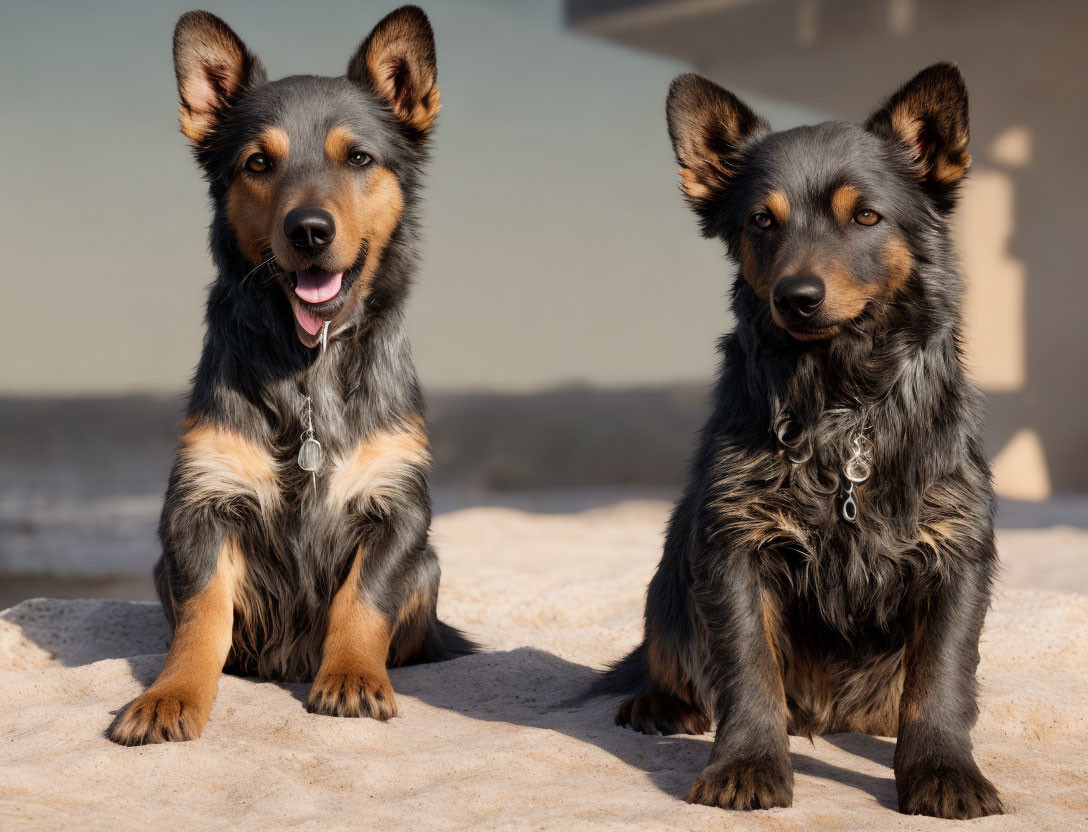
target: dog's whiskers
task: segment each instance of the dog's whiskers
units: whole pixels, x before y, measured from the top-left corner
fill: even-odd
[[[239,285],[244,286],[245,282],[255,273],[262,268],[271,264],[275,258],[274,253],[264,260],[247,273],[242,279]]]

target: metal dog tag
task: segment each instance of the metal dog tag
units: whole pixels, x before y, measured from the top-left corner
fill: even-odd
[[[297,462],[300,468],[308,472],[316,472],[320,468],[323,452],[320,442],[314,438],[308,437],[302,441],[298,455]]]

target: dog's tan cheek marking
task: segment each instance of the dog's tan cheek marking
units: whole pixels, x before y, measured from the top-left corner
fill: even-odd
[[[862,312],[871,298],[867,289],[849,270],[841,261],[833,260],[826,264],[819,272],[823,276],[826,287],[826,313],[833,321],[842,321],[855,318]]]
[[[860,201],[860,193],[852,185],[844,185],[835,190],[831,198],[831,209],[834,216],[841,224],[845,225],[852,221]]]
[[[743,232],[740,241],[741,265],[742,275],[755,291],[758,297],[765,301],[769,301],[772,287],[766,275],[760,274],[757,263],[757,257],[751,240],[747,232]]]
[[[773,217],[778,225],[783,225],[788,221],[790,214],[790,203],[785,193],[779,190],[776,190],[769,193],[765,200],[766,207]]]
[[[225,200],[226,217],[233,231],[243,254],[252,266],[261,262],[263,253],[271,247],[277,213],[277,188],[274,168],[266,174],[255,175],[240,171],[228,188]],[[288,158],[290,151],[290,140],[288,134],[280,127],[269,127],[262,132],[258,139],[242,148],[237,161],[240,169],[251,154],[264,153],[274,166],[282,163]]]
[[[239,175],[228,189],[225,200],[225,213],[241,251],[252,266],[261,262],[263,252],[271,246],[273,233],[273,218],[275,214],[275,193],[271,183],[260,183],[244,175]]]
[[[367,244],[367,253],[363,269],[352,288],[352,302],[356,301],[367,292],[374,275],[380,265],[386,248],[400,221],[404,208],[404,195],[396,175],[387,168],[378,166],[373,169],[362,186],[359,177],[354,170],[344,173],[350,180],[344,181],[332,206],[338,227],[337,238],[340,248],[336,255],[338,260],[346,265],[354,261],[363,243]]]
[[[401,493],[408,482],[429,465],[430,455],[422,423],[416,420],[393,429],[380,431],[364,439],[347,455],[336,460],[329,480],[326,500],[331,509],[339,511],[351,502],[358,501],[384,512],[389,512],[391,500]]]
[[[906,284],[912,272],[914,265],[914,258],[906,242],[901,237],[889,237],[884,244],[883,249],[887,276],[886,281],[887,295],[892,298],[899,293]]]
[[[263,510],[271,510],[278,502],[280,497],[276,464],[268,451],[240,434],[213,425],[197,423],[188,428],[180,438],[178,460],[181,492],[189,504],[228,500],[243,496],[252,497]]]

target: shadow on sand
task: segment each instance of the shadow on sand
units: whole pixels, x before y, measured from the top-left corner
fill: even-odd
[[[482,653],[443,663],[393,669],[390,673],[396,693],[477,720],[559,732],[582,742],[596,746],[646,774],[660,790],[682,800],[707,759],[712,736],[646,736],[614,725],[615,699],[599,699],[571,705],[571,698],[586,689],[594,675],[592,669],[532,647]],[[3,618],[20,626],[25,637],[68,667],[114,658],[127,659],[133,678],[146,687],[158,676],[169,642],[169,629],[158,603],[34,600],[7,611]],[[844,734],[824,738],[838,749],[889,768],[885,778],[851,770],[806,753],[792,752],[793,764],[797,773],[836,782],[866,792],[885,808],[896,809],[896,793],[891,771],[894,742],[864,735]],[[303,709],[310,686],[303,684],[283,684]]]

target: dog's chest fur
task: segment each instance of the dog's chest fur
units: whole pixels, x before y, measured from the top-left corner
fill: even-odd
[[[713,456],[710,534],[754,548],[764,585],[814,623],[848,637],[863,629],[894,630],[915,588],[940,578],[947,564],[922,542],[933,507],[926,504],[927,489],[943,476],[941,459],[945,450],[961,441],[952,401],[944,401],[931,380],[923,377],[925,361],[916,355],[884,370],[892,382],[870,406],[852,406],[830,397],[819,372],[794,385],[769,409],[770,423],[763,432],[722,432]],[[869,452],[870,478],[854,487],[858,515],[852,523],[842,516],[849,483],[844,473],[858,437]]]

